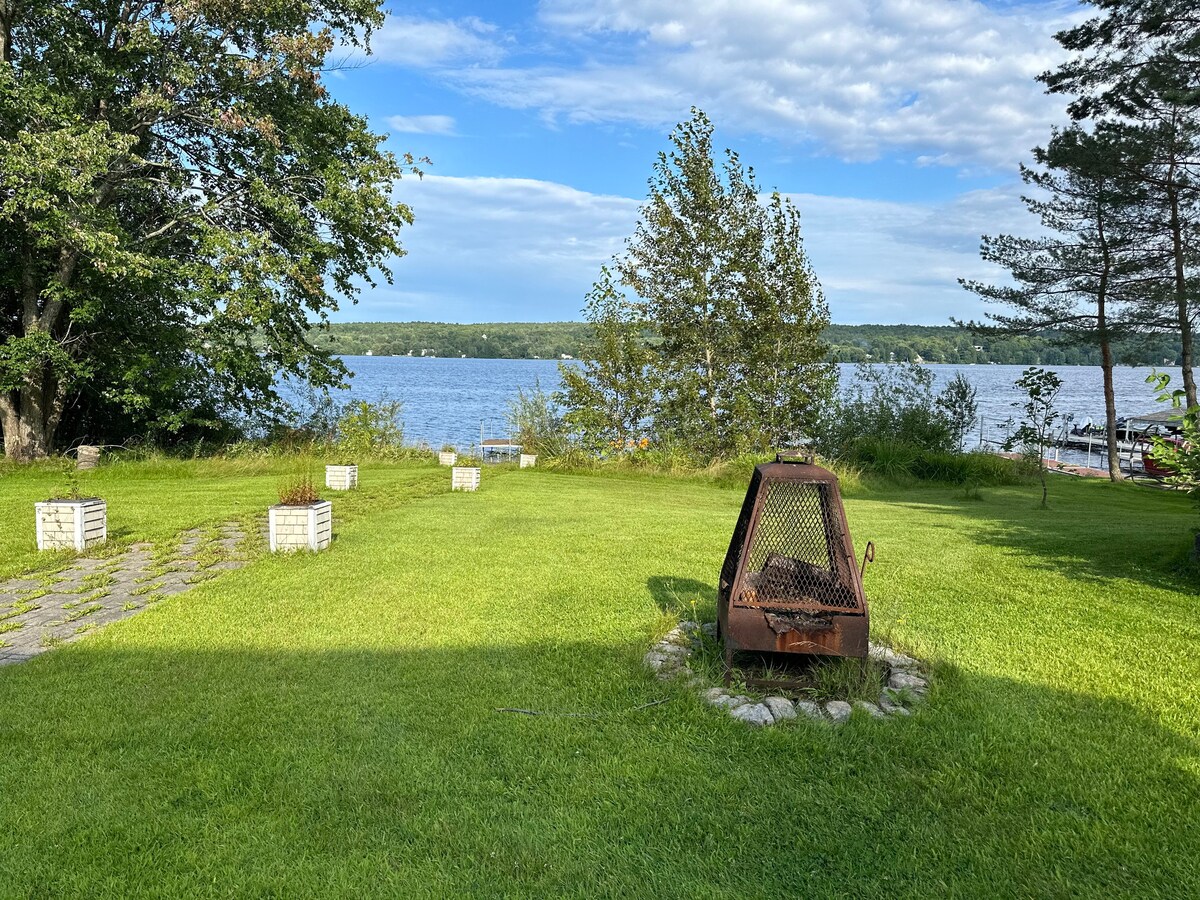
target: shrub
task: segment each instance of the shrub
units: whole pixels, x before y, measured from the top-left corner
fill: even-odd
[[[336,451],[348,459],[374,458],[387,459],[397,459],[406,455],[403,441],[404,431],[401,417],[402,405],[400,401],[384,400],[373,402],[358,400],[345,404],[336,422]]]
[[[518,387],[517,395],[508,403],[507,418],[515,438],[525,452],[550,457],[560,455],[568,450],[568,444],[562,417],[552,395],[542,390],[536,379],[534,387],[528,392]]]
[[[856,380],[841,396],[834,398],[823,412],[813,435],[814,444],[822,455],[829,457],[873,458],[879,450],[869,444],[882,442],[921,450],[947,452],[956,449],[963,430],[960,418],[973,413],[973,390],[965,378],[953,383],[940,395],[933,393],[933,373],[918,364],[901,363],[893,365],[875,365],[861,364],[856,367]],[[882,452],[893,466],[905,460],[896,458],[897,450]]]

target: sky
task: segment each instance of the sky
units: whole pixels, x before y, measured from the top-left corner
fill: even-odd
[[[801,212],[805,247],[837,323],[948,324],[950,317],[979,318],[985,305],[958,285],[957,278],[1003,279],[977,256],[981,234],[1033,234],[1037,222],[1021,205],[1019,167],[1065,118],[1065,98],[1047,95],[1034,78],[1066,57],[1052,35],[1089,15],[1078,3],[950,0],[415,0],[393,5],[367,56],[338,55],[325,80],[333,96],[367,118],[392,151],[431,159],[423,177],[403,177],[393,195],[411,207],[416,220],[401,236],[407,254],[394,262],[394,283],[364,291],[357,305],[343,304],[334,321],[575,321],[597,273],[633,231],[657,154],[668,149],[671,129],[698,106],[714,121],[716,146],[733,148],[755,171],[762,189],[788,194]]]

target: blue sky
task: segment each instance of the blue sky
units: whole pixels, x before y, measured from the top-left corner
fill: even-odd
[[[957,286],[956,277],[1000,278],[977,258],[981,233],[1030,232],[1035,224],[1019,203],[1018,166],[1064,117],[1062,98],[1047,97],[1033,78],[1063,58],[1052,34],[1085,15],[1077,3],[989,3],[936,0],[546,0],[538,2],[417,2],[394,5],[368,59],[350,58],[326,78],[333,95],[367,117],[392,149],[432,158],[425,179],[404,178],[394,194],[412,207],[417,221],[403,236],[408,255],[395,263],[395,285],[383,285],[335,314],[335,321],[544,321],[575,319],[596,273],[632,232],[656,155],[693,104],[705,110],[717,127],[717,146],[734,148],[756,171],[763,188],[789,194],[802,213],[806,247],[837,323],[946,323],[950,316],[979,316],[981,305]]]

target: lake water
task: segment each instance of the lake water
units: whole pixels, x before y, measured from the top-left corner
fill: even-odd
[[[557,361],[352,356],[342,358],[354,374],[349,389],[339,395],[339,399],[401,400],[407,443],[424,442],[436,448],[448,443],[464,449],[478,444],[481,435],[490,438],[507,437],[506,410],[519,389],[529,391],[538,385],[548,393],[560,388]],[[1000,441],[1005,434],[1001,424],[1017,413],[1012,405],[1023,397],[1014,385],[1025,366],[983,365],[930,365],[938,391],[960,371],[977,389],[981,424],[976,425],[971,443],[977,443],[981,432],[985,442]],[[1102,374],[1099,367],[1051,367],[1064,383],[1056,406],[1078,424],[1104,421]],[[1118,416],[1143,414],[1158,409],[1152,388],[1145,381],[1149,368],[1120,367],[1114,372]],[[838,366],[842,384],[853,381],[855,367],[849,363]],[[1166,368],[1175,386],[1180,382],[1179,370]]]

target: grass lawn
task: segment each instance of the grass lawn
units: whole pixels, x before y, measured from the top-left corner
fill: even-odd
[[[858,548],[873,538],[879,554],[866,579],[876,633],[935,662],[934,692],[914,717],[880,722],[857,716],[841,729],[808,722],[755,731],[706,707],[682,685],[657,683],[639,663],[650,641],[695,604],[711,617],[715,582],[742,494],[695,480],[486,470],[479,494],[448,494],[449,472],[426,464],[363,466],[360,496],[335,498],[335,545],[326,553],[283,558],[267,556],[66,647],[0,671],[0,896],[326,896],[1000,897],[1200,896],[1200,583],[1179,564],[1198,516],[1182,496],[1123,486],[1055,478],[1049,511],[1036,509],[1036,488],[987,489],[977,502],[948,487],[865,489],[846,502]],[[109,502],[112,533],[120,540],[163,539],[185,527],[261,512],[272,499],[283,465],[203,462],[111,465],[89,479]],[[53,473],[6,470],[0,476],[0,540],[0,576],[32,569],[32,502],[54,492]],[[497,714],[496,706],[600,714],[593,719]],[[166,501],[182,496],[193,505],[173,512]]]

